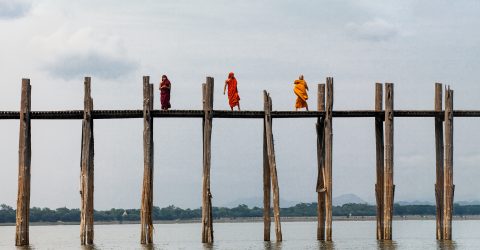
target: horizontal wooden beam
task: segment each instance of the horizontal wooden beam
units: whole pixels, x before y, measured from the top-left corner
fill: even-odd
[[[52,120],[58,120],[83,119],[83,110],[69,110],[67,111],[31,111],[31,119]],[[143,110],[93,110],[92,115],[93,119],[118,119],[143,118]],[[203,110],[170,110],[166,111],[158,110],[152,110],[152,117],[181,118],[202,118],[204,114]],[[239,111],[213,110],[213,118],[246,118],[261,119],[265,116],[263,111]],[[336,110],[332,112],[332,117],[347,118],[351,118],[380,117],[384,116],[384,111],[364,110]],[[324,112],[318,111],[271,111],[272,118],[316,118],[324,116]],[[444,111],[422,110],[394,110],[394,117],[440,117],[444,116]],[[453,110],[453,117],[480,117],[480,110]],[[0,111],[0,120],[19,119],[20,115],[18,111]]]

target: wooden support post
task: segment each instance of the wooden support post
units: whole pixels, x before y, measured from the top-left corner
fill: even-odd
[[[153,207],[153,184],[154,162],[154,153],[153,130],[153,119],[151,112],[153,109],[153,84],[149,84],[149,76],[143,76],[143,113],[144,125],[143,138],[144,160],[144,170],[142,194],[141,217],[141,244],[149,244],[153,243],[153,221],[152,217]]]
[[[82,245],[88,244],[89,245],[93,244],[94,234],[94,155],[94,145],[93,122],[92,114],[93,108],[93,101],[91,95],[91,77],[85,77],[84,85],[85,89],[84,102],[84,115],[82,123],[82,137],[81,160],[81,188],[80,192],[81,198],[81,219],[80,226],[81,230],[80,235]]]
[[[453,184],[453,91],[448,87],[445,94],[445,151],[444,176],[444,205],[443,209],[444,237],[443,239],[448,240],[452,240],[452,220],[453,204],[454,190],[455,186]]]
[[[317,240],[325,240],[325,193],[326,189],[325,178],[325,153],[324,130],[324,117],[318,117],[316,126],[317,138],[317,155],[318,173],[316,189],[317,195],[317,211],[318,215],[317,232]],[[325,84],[318,84],[318,111],[325,111]]]
[[[30,188],[31,166],[31,127],[30,122],[31,100],[31,87],[29,79],[22,79],[20,113],[19,153],[19,161],[18,184],[17,209],[16,212],[16,246],[24,246],[29,245],[29,224],[30,202]]]
[[[436,236],[437,240],[443,239],[443,204],[444,200],[443,183],[444,181],[443,176],[444,152],[443,129],[443,123],[444,116],[435,116],[435,137],[436,165],[436,182],[435,186],[436,208]],[[442,111],[442,83],[435,83],[435,101],[434,105],[435,111],[439,112]]]
[[[279,191],[278,179],[277,174],[275,154],[274,146],[274,142],[272,128],[272,120],[271,116],[272,106],[272,101],[268,93],[264,90],[264,97],[265,117],[264,115],[265,128],[264,135],[266,140],[267,148],[268,162],[270,170],[271,177],[271,183],[273,191],[273,209],[275,225],[275,232],[277,241],[282,241],[282,235],[280,218]]]
[[[384,229],[383,224],[384,183],[384,147],[383,126],[384,118],[379,116],[378,115],[375,119],[376,150],[376,180],[375,189],[377,208],[376,212],[377,230],[377,240],[383,239],[383,233]],[[383,87],[381,83],[376,83],[375,88],[375,111],[383,111],[383,94],[382,96]]]
[[[211,137],[212,133],[213,101],[214,79],[211,77],[207,77],[206,84],[203,85],[203,100],[204,104],[203,107],[204,111],[203,126],[203,184],[202,207],[202,243],[213,243],[214,239],[213,233],[212,202],[212,195],[210,189],[210,179],[211,157]]]
[[[325,180],[326,186],[325,205],[326,227],[326,241],[332,241],[332,168],[333,160],[332,156],[333,148],[333,133],[332,120],[333,98],[333,77],[327,77],[326,84],[326,99],[325,122],[324,136],[325,150]]]
[[[395,187],[393,183],[394,157],[394,118],[393,114],[394,104],[394,94],[393,83],[386,83],[385,86],[385,154],[384,177],[384,212],[383,216],[384,224],[384,239],[388,240],[392,240],[392,221],[394,198],[394,191]]]
[[[264,118],[263,125],[263,189],[264,193],[263,200],[264,208],[263,212],[264,226],[264,241],[270,241],[271,223],[271,216],[270,212],[271,204],[271,176],[269,160],[268,154],[267,143],[266,130],[267,122]],[[264,100],[264,110],[267,110],[269,107],[268,100],[266,97]]]

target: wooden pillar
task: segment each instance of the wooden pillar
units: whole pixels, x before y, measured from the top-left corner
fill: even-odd
[[[332,241],[332,168],[333,160],[332,159],[333,143],[332,112],[333,106],[333,77],[327,77],[326,84],[326,97],[325,128],[324,132],[325,150],[325,181],[326,185],[325,202],[326,230],[326,241]]]
[[[264,229],[264,241],[270,241],[271,223],[271,216],[270,212],[271,204],[271,176],[269,160],[268,154],[267,143],[266,130],[267,122],[264,118],[263,125],[263,189],[264,193],[263,197],[264,211],[263,209]],[[267,110],[269,107],[268,99],[264,97],[264,110]]]
[[[202,206],[202,243],[213,243],[214,239],[213,233],[212,202],[212,195],[210,189],[210,178],[211,156],[211,146],[212,124],[214,79],[211,77],[207,77],[206,82],[203,86],[203,107],[204,111],[203,126],[203,183]]]
[[[154,161],[153,123],[153,119],[151,112],[153,109],[153,84],[149,84],[149,76],[143,76],[143,113],[144,125],[143,138],[144,160],[144,170],[142,194],[141,217],[141,244],[149,244],[153,243],[153,221],[152,217],[153,205],[153,183]]]
[[[443,176],[444,152],[443,129],[443,123],[444,115],[441,116],[437,114],[435,118],[435,137],[436,165],[436,182],[435,186],[436,208],[436,236],[437,240],[443,239],[443,204],[444,200],[443,183],[444,181]],[[442,83],[435,83],[435,100],[434,107],[436,112],[442,112]]]
[[[445,94],[445,137],[445,151],[444,176],[444,205],[443,209],[444,213],[443,217],[444,229],[444,240],[452,240],[452,220],[453,204],[454,190],[455,186],[453,184],[453,91],[448,87]]]
[[[317,240],[325,240],[325,193],[326,189],[325,178],[325,153],[324,130],[324,115],[317,118],[316,130],[317,136],[317,156],[318,172],[316,189],[317,195],[317,211],[318,215],[317,232]],[[317,107],[318,111],[323,112],[325,111],[325,84],[318,84],[318,103]]]
[[[272,119],[271,115],[272,107],[272,101],[268,93],[264,90],[264,100],[265,114],[264,118],[265,126],[264,136],[266,140],[268,160],[270,171],[271,177],[271,183],[273,191],[273,201],[274,205],[273,209],[275,225],[275,233],[277,241],[282,241],[282,235],[280,218],[279,191],[278,179],[277,174],[275,154],[274,146],[274,142],[272,128]]]
[[[21,95],[20,114],[19,152],[19,161],[18,184],[17,209],[16,212],[16,246],[24,246],[29,245],[29,224],[30,202],[31,153],[31,127],[30,122],[31,100],[31,87],[29,79],[22,79]]]
[[[376,116],[375,121],[376,148],[376,180],[375,189],[377,208],[376,212],[377,232],[376,236],[378,241],[379,240],[383,239],[383,229],[384,231],[383,222],[384,182],[384,145],[383,128],[384,118],[380,116]],[[383,94],[382,96],[383,87],[381,83],[376,83],[375,88],[375,111],[383,111]]]
[[[394,155],[394,117],[393,113],[394,105],[394,94],[393,83],[386,83],[385,86],[385,155],[384,178],[384,194],[385,192],[384,201],[384,212],[383,216],[384,224],[384,239],[388,240],[392,240],[392,221],[394,198],[394,191],[395,187],[393,183]]]
[[[80,192],[81,196],[81,220],[80,225],[81,229],[80,236],[82,245],[88,244],[89,245],[93,244],[94,234],[94,190],[94,145],[93,122],[92,114],[93,108],[93,101],[91,95],[91,77],[85,77],[84,85],[85,89],[84,102],[84,115],[82,123],[82,135],[81,158],[81,188]]]

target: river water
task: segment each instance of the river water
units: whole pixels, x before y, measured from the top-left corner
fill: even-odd
[[[143,247],[139,242],[140,225],[135,224],[95,225],[95,246],[91,248],[82,248],[79,243],[79,225],[69,225],[30,226],[30,249],[233,249],[365,249],[480,249],[480,220],[461,220],[453,222],[453,231],[454,241],[442,243],[435,241],[435,220],[406,220],[393,222],[393,232],[394,240],[387,242],[378,242],[375,238],[376,225],[375,221],[333,221],[333,243],[328,244],[316,241],[316,222],[282,222],[283,242],[275,243],[274,226],[272,222],[272,243],[263,243],[263,223],[259,222],[247,223],[214,223],[215,244],[211,245],[201,244],[201,225],[197,223],[167,224],[155,224],[154,245],[150,247]],[[0,249],[14,249],[15,226],[0,226]]]

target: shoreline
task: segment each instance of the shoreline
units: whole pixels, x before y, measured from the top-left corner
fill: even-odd
[[[214,219],[214,223],[257,223],[263,222],[263,217],[243,217],[241,218],[224,218]],[[377,217],[373,216],[333,216],[333,221],[375,221]],[[434,215],[423,216],[417,215],[410,215],[406,216],[394,216],[393,221],[418,220],[436,220]],[[182,224],[201,223],[201,219],[176,220],[154,220],[152,224]],[[307,216],[305,217],[281,217],[282,222],[317,222],[317,217]],[[30,226],[46,226],[69,225],[79,225],[81,222],[65,222],[60,221],[56,222],[31,222]],[[109,225],[132,224],[140,224],[140,221],[95,221],[94,225]],[[453,216],[453,221],[472,220],[480,220],[480,215],[472,215],[468,216]],[[15,223],[0,223],[0,226],[15,226]]]

